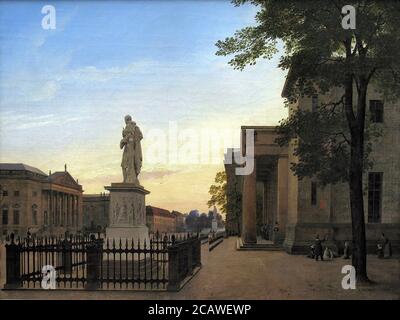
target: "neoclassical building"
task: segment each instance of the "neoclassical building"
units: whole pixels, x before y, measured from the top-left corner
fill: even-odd
[[[104,230],[109,224],[109,193],[100,193],[98,194],[83,194],[83,225],[86,230],[94,232],[95,231]]]
[[[283,247],[289,253],[306,253],[316,234],[328,239],[328,243],[340,251],[343,247],[344,241],[352,239],[349,188],[346,182],[323,187],[314,179],[305,178],[301,180],[294,175],[290,168],[290,164],[299,161],[293,153],[295,140],[288,147],[281,147],[275,143],[276,131],[274,126],[242,126],[242,144],[239,152],[245,155],[246,147],[245,131],[252,128],[255,133],[254,151],[255,155],[255,169],[251,175],[239,176],[235,174],[235,164],[226,164],[228,208],[227,219],[231,226],[239,225],[243,245],[253,246],[257,243],[265,243],[261,238],[261,230],[275,246]],[[400,103],[385,100],[380,93],[371,88],[367,96],[367,118],[382,130],[382,135],[373,143],[370,157],[375,165],[364,174],[364,201],[367,245],[369,252],[375,252],[377,243],[383,231],[391,241],[395,250],[399,249],[400,235]],[[329,95],[299,98],[297,102],[289,106],[289,115],[297,109],[311,110],[323,101],[337,101],[341,94],[340,90],[332,90]],[[241,221],[236,218],[237,214],[234,210],[238,197],[241,201],[239,216]],[[285,87],[281,95],[286,96]]]
[[[38,169],[22,163],[0,163],[1,209],[0,231],[2,236],[13,233],[24,237],[29,230],[32,234],[51,235],[58,235],[63,234],[67,231],[74,233],[82,229],[82,186],[69,174],[67,170],[47,174]]]

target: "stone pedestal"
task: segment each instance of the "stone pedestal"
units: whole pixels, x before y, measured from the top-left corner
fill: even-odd
[[[216,220],[214,219],[212,220],[212,224],[211,231],[213,232],[217,232],[218,228],[218,224]]]
[[[109,226],[106,230],[106,237],[111,240],[114,239],[117,244],[121,238],[123,244],[124,244],[127,239],[129,244],[133,238],[135,245],[140,238],[141,245],[145,239],[148,245],[149,241],[149,235],[148,228],[146,225],[146,217],[145,196],[150,193],[142,187],[132,183],[112,183],[111,186],[107,186],[104,188],[110,192],[109,217]]]

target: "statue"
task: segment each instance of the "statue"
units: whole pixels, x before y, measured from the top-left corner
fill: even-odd
[[[141,140],[144,138],[139,128],[136,124],[132,119],[130,115],[125,115],[125,121],[126,125],[122,132],[122,139],[120,143],[120,148],[124,149],[123,154],[121,166],[123,175],[123,183],[132,183],[136,185],[140,186],[138,176],[141,170],[142,164],[142,159]]]

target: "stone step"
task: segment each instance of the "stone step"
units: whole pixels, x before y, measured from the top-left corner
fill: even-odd
[[[242,239],[238,238],[236,245],[236,249],[239,251],[283,251],[283,247],[276,245],[272,243],[246,244],[243,243]]]

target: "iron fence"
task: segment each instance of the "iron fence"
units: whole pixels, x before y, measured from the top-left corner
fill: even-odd
[[[195,270],[201,266],[201,244],[199,236],[191,234],[171,235],[157,233],[145,240],[135,239],[105,239],[94,235],[77,237],[17,239],[11,238],[11,242],[6,245],[6,280],[5,289],[42,288],[44,266],[51,266],[56,271],[55,276],[56,287],[62,289],[75,289],[98,290],[116,289],[133,290],[179,290],[187,278],[191,277]]]

